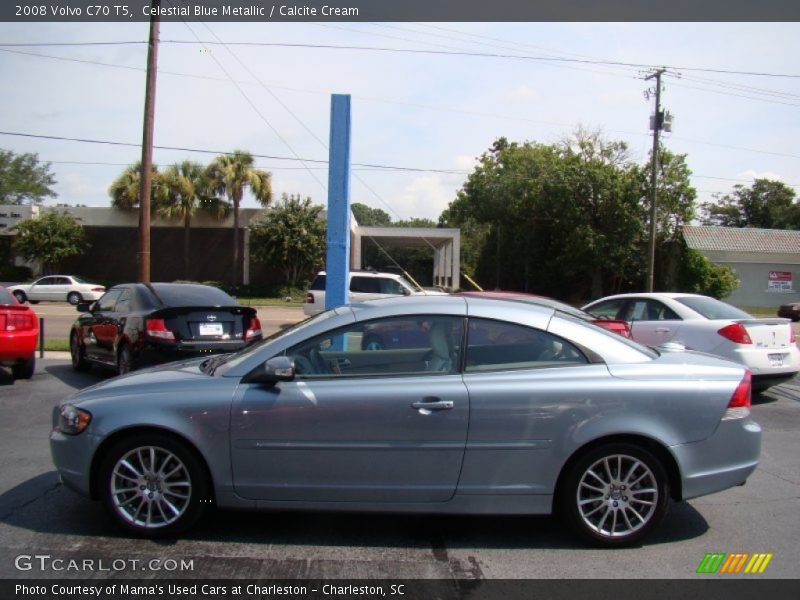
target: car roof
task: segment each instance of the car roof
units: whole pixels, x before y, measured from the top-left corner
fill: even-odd
[[[657,299],[670,298],[672,299],[686,297],[708,297],[699,294],[672,292],[642,292],[640,293],[628,293],[606,296],[593,301],[587,304],[593,304],[602,301],[615,299],[638,298],[644,298]]]

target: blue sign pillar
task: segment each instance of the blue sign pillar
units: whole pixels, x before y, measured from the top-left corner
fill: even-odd
[[[351,131],[350,96],[334,94],[331,98],[331,113],[329,159],[327,230],[326,279],[326,295],[325,306],[326,310],[348,304],[348,288],[350,253],[350,137]]]

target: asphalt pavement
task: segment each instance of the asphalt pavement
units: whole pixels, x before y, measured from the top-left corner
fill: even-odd
[[[745,486],[672,506],[662,526],[639,548],[610,551],[586,547],[565,531],[558,519],[547,517],[457,517],[271,512],[267,513],[214,512],[181,540],[151,541],[132,538],[120,532],[97,503],[77,495],[60,485],[49,456],[48,438],[52,409],[74,391],[110,377],[104,372],[75,373],[67,360],[40,359],[31,381],[14,381],[0,368],[0,455],[4,460],[0,485],[0,578],[29,578],[108,577],[110,572],[97,570],[99,565],[123,567],[112,575],[156,577],[311,578],[435,578],[471,580],[489,578],[725,578],[721,575],[696,575],[696,569],[707,552],[769,552],[775,555],[762,577],[797,578],[800,574],[796,551],[800,532],[800,468],[800,381],[794,380],[756,398],[752,413],[765,430],[762,463]],[[89,560],[95,567],[74,572],[27,564],[21,557],[38,555],[65,560]],[[152,558],[171,568],[142,569]]]

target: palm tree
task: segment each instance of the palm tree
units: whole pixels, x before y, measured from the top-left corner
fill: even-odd
[[[190,235],[191,219],[198,209],[204,209],[216,218],[224,218],[227,214],[229,208],[227,204],[212,194],[210,188],[205,169],[201,164],[187,160],[178,164],[174,164],[161,174],[165,197],[158,207],[158,213],[165,218],[178,218],[183,220],[184,228],[184,278],[189,280]]]
[[[234,222],[233,251],[233,275],[232,282],[234,286],[238,285],[241,271],[241,258],[239,250],[239,207],[244,194],[245,188],[249,188],[250,192],[261,205],[266,207],[272,198],[271,174],[253,167],[254,159],[250,153],[242,150],[235,150],[232,154],[222,155],[216,158],[208,167],[208,175],[212,191],[217,194],[225,194],[232,206]]]
[[[123,172],[110,186],[109,193],[112,199],[112,207],[129,211],[139,207],[140,197],[141,163],[137,162],[126,168]],[[151,176],[151,214],[164,199],[164,189],[162,176],[156,165],[152,165]]]

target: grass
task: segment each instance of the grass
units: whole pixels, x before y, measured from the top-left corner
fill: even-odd
[[[261,297],[236,297],[237,301],[244,306],[274,306],[297,307],[302,307],[303,303],[303,299],[294,297],[289,302],[282,298],[275,297],[271,298]]]
[[[45,339],[45,351],[69,351],[69,341],[65,339]],[[37,350],[38,352],[38,345]]]

